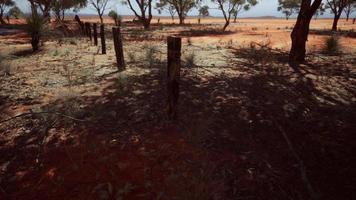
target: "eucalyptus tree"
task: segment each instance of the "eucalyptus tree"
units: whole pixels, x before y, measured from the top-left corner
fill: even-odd
[[[192,9],[197,7],[197,5],[202,1],[200,0],[160,0],[158,4],[157,5],[161,7],[167,6],[171,6],[174,7],[179,18],[179,24],[184,24],[184,21],[189,11],[193,10]]]
[[[20,17],[24,15],[24,14],[18,6],[15,6],[11,8],[8,12],[8,16],[10,17],[14,17],[15,19],[19,19]]]
[[[134,0],[136,1],[128,0],[122,0],[122,2],[124,5],[128,5],[128,6],[134,14],[137,19],[141,22],[144,28],[145,29],[149,29],[153,15],[152,16],[153,4],[153,0]]]
[[[291,48],[289,56],[289,60],[292,64],[304,62],[305,61],[306,51],[306,43],[308,39],[308,37],[310,26],[311,19],[319,8],[322,2],[322,0],[302,0],[299,11],[298,17],[295,25],[291,34],[292,45]]]
[[[159,14],[162,14],[163,11],[165,11],[169,13],[171,17],[172,21],[173,23],[174,21],[174,17],[176,14],[177,13],[175,7],[173,5],[169,4],[162,4],[164,5],[160,4],[163,2],[159,2],[156,4],[156,8]]]
[[[352,1],[354,2],[351,2],[346,6],[344,11],[346,16],[346,21],[348,21],[351,15],[356,9],[356,1]]]
[[[12,0],[0,0],[0,24],[5,24],[5,22],[3,18],[6,10],[11,7],[15,5],[15,2]]]
[[[327,4],[327,8],[329,8],[334,15],[334,18],[332,27],[332,31],[337,31],[338,22],[341,16],[344,11],[345,8],[350,4],[355,2],[355,0],[326,0]]]
[[[103,25],[103,18],[104,12],[108,9],[107,7],[110,0],[89,0],[90,5],[92,5],[92,7],[96,10],[98,15],[100,19],[100,21]]]
[[[225,31],[228,26],[229,26],[231,18],[234,14],[237,18],[238,13],[243,9],[247,11],[248,10],[253,6],[257,5],[258,1],[259,0],[212,0],[212,2],[216,3],[218,6],[218,8],[222,13],[225,20],[225,25],[224,23],[223,31]]]
[[[204,17],[208,17],[210,15],[209,10],[209,6],[205,5],[199,8],[199,16]]]

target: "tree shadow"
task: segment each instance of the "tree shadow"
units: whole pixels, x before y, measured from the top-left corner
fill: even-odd
[[[109,158],[102,163],[101,159],[111,154],[131,156],[130,163],[135,170],[123,172],[141,176],[140,181],[147,173],[141,174],[141,168],[150,168],[152,163],[159,166],[151,170],[163,176],[168,176],[163,163],[173,157],[177,166],[169,166],[175,168],[192,154],[208,153],[209,161],[215,161],[219,166],[212,176],[224,177],[226,199],[232,199],[237,196],[233,191],[238,190],[238,197],[252,197],[252,199],[264,199],[309,198],[300,176],[296,162],[280,132],[278,125],[286,131],[299,155],[305,163],[313,186],[323,195],[323,199],[346,198],[355,195],[353,188],[347,186],[354,185],[354,153],[356,106],[354,102],[345,103],[322,91],[315,81],[288,68],[284,54],[276,53],[271,57],[276,58],[265,64],[263,60],[250,58],[251,52],[243,49],[236,54],[240,58],[228,67],[242,73],[238,75],[225,73],[197,76],[194,69],[182,68],[178,121],[167,121],[165,110],[166,101],[165,66],[157,65],[149,70],[144,66],[138,66],[138,70],[130,74],[124,71],[102,79],[97,85],[104,85],[99,95],[81,95],[70,98],[62,98],[43,106],[42,110],[63,113],[76,119],[60,118],[54,115],[48,117],[26,118],[24,122],[31,132],[18,137],[11,146],[1,149],[1,154],[5,155],[1,160],[2,165],[13,158],[7,168],[7,175],[2,178],[1,187],[10,193],[16,193],[20,188],[21,179],[12,180],[14,174],[34,168],[35,152],[33,144],[41,140],[44,129],[36,128],[57,120],[55,129],[46,136],[45,154],[42,158],[43,167],[36,173],[29,171],[24,179],[31,183],[37,183],[35,190],[24,190],[18,197],[40,197],[44,191],[48,191],[48,198],[54,197],[47,187],[58,186],[61,195],[69,194],[73,195],[83,179],[90,187],[88,193],[100,182],[105,183],[110,181],[123,187],[122,182],[112,180],[120,176],[110,175],[95,180],[85,177],[89,175],[96,176],[95,172],[103,173],[112,170],[102,166],[114,166],[114,161]],[[193,150],[179,154],[177,149],[162,150],[167,153],[172,150],[175,154],[164,154],[164,156],[150,155],[154,162],[149,162],[138,155],[140,151],[163,141],[159,138],[171,138],[172,144],[183,141],[185,149]],[[74,162],[82,170],[75,175],[69,172],[68,162]],[[57,169],[59,175],[54,179],[48,178],[51,169]],[[313,69],[314,65],[304,65],[304,69],[318,73],[318,68]],[[140,185],[134,192],[142,191],[145,186]],[[272,63],[278,63],[279,67],[272,67]],[[89,151],[98,153],[79,153]],[[58,177],[65,178],[62,183]],[[163,183],[156,179],[154,183]],[[205,159],[197,162],[207,162]],[[120,172],[113,170],[113,174]],[[261,53],[257,51],[254,55]],[[175,187],[171,185],[164,187]]]

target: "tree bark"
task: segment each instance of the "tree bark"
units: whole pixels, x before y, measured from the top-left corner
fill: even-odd
[[[6,24],[6,23],[3,18],[3,14],[4,12],[2,9],[0,12],[0,24]]]
[[[180,77],[181,53],[181,38],[172,37],[168,37],[168,55],[167,76],[167,90],[168,94],[167,105],[167,109],[168,119],[173,120],[177,118],[177,108],[179,96],[179,81]]]
[[[184,24],[185,18],[183,15],[184,14],[179,14],[179,24],[182,25]]]
[[[231,23],[228,21],[226,21],[224,27],[223,26],[223,30],[224,32],[229,25]]]
[[[292,45],[291,48],[289,56],[289,60],[292,65],[303,62],[305,61],[306,51],[306,43],[308,39],[309,30],[310,24],[310,22],[314,14],[319,7],[322,1],[323,0],[316,0],[311,4],[311,0],[303,0],[301,4],[301,7],[300,12],[298,16],[296,24],[291,34]]]
[[[38,50],[39,49],[40,35],[38,32],[35,32],[31,34],[31,43],[33,51],[34,52]]]
[[[332,31],[337,31],[338,23],[339,20],[341,16],[340,14],[336,14],[334,17],[332,28]]]

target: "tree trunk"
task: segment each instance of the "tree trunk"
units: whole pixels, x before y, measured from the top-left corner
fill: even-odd
[[[3,18],[3,12],[1,9],[0,14],[0,24],[6,24],[6,23]]]
[[[183,14],[179,14],[179,24],[182,25],[184,24],[185,16],[184,18]]]
[[[102,25],[103,23],[103,19],[102,15],[99,15],[100,21]]]
[[[336,14],[338,15],[335,15],[332,28],[332,31],[337,31],[338,22],[340,18],[340,14]]]
[[[303,0],[301,5],[301,9],[298,16],[296,24],[291,34],[292,45],[291,48],[289,56],[289,61],[294,67],[294,64],[301,63],[305,61],[306,51],[306,43],[308,39],[309,30],[310,22],[317,9],[319,8],[322,1],[323,0],[314,0],[314,1],[311,6],[310,4],[312,3]]]
[[[32,33],[31,36],[31,43],[33,51],[34,52],[38,50],[39,48],[40,36],[38,32],[34,32],[36,33]]]
[[[142,22],[145,30],[148,30],[150,27],[150,23],[149,19],[143,19]]]
[[[230,23],[228,19],[225,23],[224,28],[223,26],[223,31],[225,31],[227,27],[228,27]]]

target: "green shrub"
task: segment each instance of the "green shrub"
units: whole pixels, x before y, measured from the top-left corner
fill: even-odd
[[[195,64],[196,60],[196,56],[195,52],[193,52],[185,56],[185,59],[186,67],[191,68],[192,68],[196,66]]]
[[[325,40],[325,44],[324,51],[329,54],[335,54],[340,52],[341,50],[340,41],[339,43],[339,38],[337,36],[333,35],[334,36],[329,37]]]

